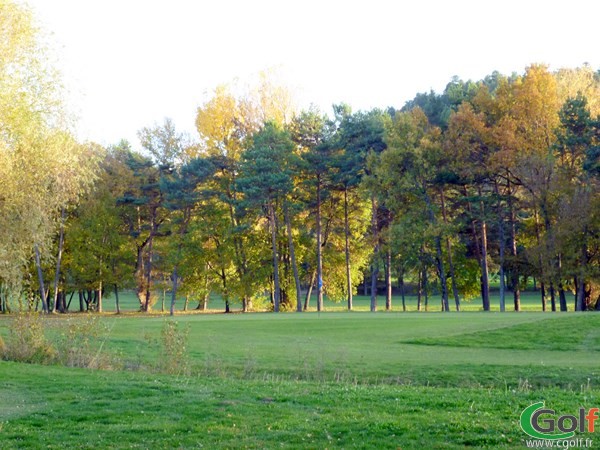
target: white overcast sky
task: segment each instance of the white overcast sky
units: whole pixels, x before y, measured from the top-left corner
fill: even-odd
[[[521,72],[532,62],[548,63],[552,69],[578,66],[587,61],[595,70],[600,67],[598,24],[600,1],[594,0],[411,0],[367,0],[361,1],[293,0],[24,0],[29,4],[43,27],[51,32],[73,111],[79,118],[78,132],[81,139],[92,140],[107,145],[126,137],[138,148],[136,133],[140,128],[162,122],[165,117],[171,117],[179,129],[194,134],[195,111],[215,86],[237,77],[243,79],[264,69],[278,66],[304,106],[314,103],[327,113],[331,104],[344,101],[356,110],[391,106],[400,107],[418,92],[443,89],[452,76],[477,80],[497,69],[502,73]]]

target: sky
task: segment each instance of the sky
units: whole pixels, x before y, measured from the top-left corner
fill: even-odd
[[[554,69],[579,66],[587,62],[595,69],[600,68],[597,27],[600,5],[597,0],[506,0],[500,1],[478,0],[301,0],[23,0],[31,7],[39,24],[48,32],[68,94],[68,105],[78,120],[76,129],[80,139],[111,145],[124,138],[138,148],[137,130],[162,123],[165,117],[172,118],[178,130],[197,136],[194,125],[197,108],[207,101],[216,86],[237,79],[244,80],[266,69],[277,68],[281,77],[295,94],[300,106],[306,108],[312,104],[329,113],[332,104],[344,102],[352,106],[353,110],[402,106],[417,93],[432,90],[441,92],[454,74],[463,79],[479,80],[496,69],[504,74],[521,73],[530,63],[543,63]]]

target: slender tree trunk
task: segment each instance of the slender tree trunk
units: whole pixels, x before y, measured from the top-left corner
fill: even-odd
[[[146,295],[144,307],[144,312],[149,312],[150,308],[151,284],[152,279],[151,277],[153,258],[153,238],[151,237],[148,244],[148,260],[146,276]]]
[[[400,269],[399,274],[399,284],[401,295],[403,312],[406,312],[405,291],[405,289],[404,276],[403,269]]]
[[[41,259],[40,254],[39,247],[36,243],[34,247],[37,272],[38,274],[39,288],[42,304],[42,309],[44,313],[49,313],[48,303],[47,303],[44,284],[42,268],[41,267]]]
[[[423,288],[422,290],[423,282],[423,278],[422,276],[423,272],[422,267],[418,272],[417,294],[417,311],[421,312],[422,306],[422,296]]]
[[[487,224],[485,218],[485,210],[483,202],[481,187],[478,188],[481,219],[480,218],[481,236],[481,267],[482,295],[483,311],[490,311],[489,282],[489,274],[487,258]]]
[[[550,289],[551,309],[552,312],[556,312],[556,299],[554,286],[552,282],[550,284]]]
[[[373,262],[371,269],[371,286],[370,307],[370,311],[374,313],[377,309],[377,282],[378,278],[379,270],[377,262]]]
[[[371,269],[371,292],[370,311],[375,312],[377,308],[377,280],[379,272],[379,252],[380,248],[379,241],[377,207],[375,198],[372,195],[371,199],[372,203],[372,233],[375,244],[374,245],[373,259]]]
[[[223,296],[225,299],[225,313],[229,313],[230,311],[229,296],[227,285],[227,279],[226,275],[225,270],[222,266],[221,268],[221,274],[220,274],[222,282],[223,290]]]
[[[513,262],[510,275],[511,275],[511,281],[513,293],[514,311],[520,311],[520,298],[519,275],[517,267],[517,251],[516,228],[516,215],[514,210],[512,186],[509,176],[507,172],[508,203],[509,209],[510,231],[510,249]]]
[[[172,292],[170,308],[170,316],[174,316],[176,299],[178,283],[178,269],[177,265],[175,265],[173,270],[172,279]]]
[[[59,234],[58,252],[57,256],[54,283],[53,309],[52,312],[56,313],[57,309],[58,300],[59,284],[60,272],[61,266],[62,256],[64,244],[64,225],[66,212],[64,206],[61,209],[61,214]]]
[[[566,295],[562,283],[560,283],[558,287],[559,289],[559,300],[560,310],[561,312],[565,312],[568,310],[567,305]]]
[[[428,298],[429,300],[428,291],[428,275],[427,270],[424,270],[422,280],[423,278],[423,281],[424,303],[425,310],[427,313],[428,309]]]
[[[347,306],[348,310],[353,310],[353,290],[351,272],[350,247],[349,242],[350,231],[349,228],[348,200],[348,189],[345,185],[344,194],[344,218],[345,240],[345,250],[346,268],[347,302]]]
[[[579,271],[580,273],[577,279],[576,304],[575,311],[584,311],[586,307],[585,300],[585,276],[587,268],[588,258],[587,245],[585,241],[582,244],[580,256],[580,264]],[[587,235],[587,230],[585,230],[584,235]]]
[[[391,249],[388,249],[386,253],[386,263],[385,268],[386,272],[385,276],[386,282],[386,311],[391,311],[392,307],[392,273],[391,268],[392,260]]]
[[[547,308],[547,303],[546,292],[545,283],[542,281],[540,284],[541,299],[542,305],[542,311],[545,312],[546,312]]]
[[[566,297],[562,281],[563,280],[562,263],[562,256],[559,252],[558,259],[558,273],[559,281],[558,285],[559,299],[559,307],[561,312],[567,312],[567,304]]]
[[[103,291],[103,284],[101,280],[99,283],[99,286],[97,300],[97,312],[102,313],[103,311],[103,301],[102,303],[103,298],[103,294],[102,289]]]
[[[505,312],[505,266],[505,234],[504,215],[502,210],[502,206],[497,180],[495,183],[495,192],[498,199],[497,204],[497,210],[499,229],[499,245],[500,267],[499,266],[500,292],[499,306],[501,312]]]
[[[84,304],[84,294],[82,290],[78,290],[79,298],[80,312],[84,312],[85,311]]]
[[[440,282],[441,291],[442,311],[449,311],[447,283],[441,243],[441,236],[438,232],[435,237],[436,259],[436,265]],[[435,214],[431,200],[427,191],[426,186],[422,186],[423,195],[426,203],[430,222],[432,226],[436,227],[436,221]]]
[[[456,311],[460,311],[460,300],[457,283],[455,271],[453,262],[452,251],[451,243],[449,237],[446,237],[446,247],[448,255],[449,271],[451,279],[452,288]],[[442,186],[440,193],[441,199],[442,215],[444,224],[448,225],[448,222],[445,204],[445,194]]]
[[[545,277],[544,264],[541,253],[540,254],[538,260],[540,268],[540,273],[541,295],[542,311],[545,312],[547,304],[546,296],[545,281]],[[541,233],[540,228],[539,217],[537,209],[534,211],[535,223],[536,241],[539,248],[541,245]]]
[[[119,314],[121,313],[120,307],[119,294],[118,287],[116,283],[114,283],[113,288],[114,286],[115,299],[116,309],[116,313]]]
[[[301,289],[300,280],[297,262],[295,252],[295,247],[293,237],[291,221],[289,213],[289,209],[286,201],[284,199],[284,213],[287,231],[288,239],[288,244],[290,255],[294,279],[296,291],[296,312],[302,312],[302,308]]]
[[[322,249],[321,220],[321,181],[320,176],[317,182],[317,208],[316,215],[317,261],[317,311],[322,311],[323,307],[323,284],[322,261]]]
[[[306,311],[308,310],[310,303],[310,299],[312,294],[312,290],[315,283],[316,275],[317,271],[315,270],[314,270],[311,275],[310,281],[308,286],[307,289],[307,293],[305,299],[303,310]]]
[[[67,304],[65,305],[64,306],[64,302],[63,300],[63,304],[65,312],[68,312],[70,308],[71,303],[75,293],[75,291],[72,291],[70,297],[69,295],[69,300]],[[66,297],[66,294],[62,294],[65,295]],[[65,298],[62,299],[65,300]]]
[[[279,267],[279,261],[277,250],[277,227],[274,209],[271,198],[268,201],[268,207],[269,219],[271,227],[271,238],[272,248],[273,268],[274,290],[274,312],[279,312],[280,304],[280,290]]]

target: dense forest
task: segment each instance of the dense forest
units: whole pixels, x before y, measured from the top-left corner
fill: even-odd
[[[195,140],[178,131],[170,120],[138,130],[142,152],[136,152],[126,140],[105,148],[97,144],[76,142],[65,118],[57,76],[44,60],[44,51],[27,10],[2,2],[0,10],[0,114],[0,312],[30,309],[65,312],[75,294],[77,309],[102,311],[103,294],[135,289],[142,311],[150,311],[163,289],[171,294],[171,313],[182,299],[193,308],[206,308],[210,293],[218,294],[229,308],[305,311],[315,293],[317,310],[323,310],[323,296],[346,303],[349,310],[359,284],[371,293],[371,310],[376,311],[378,288],[390,310],[393,284],[403,296],[409,289],[421,298],[434,296],[441,310],[460,310],[462,302],[481,297],[483,311],[490,309],[490,279],[498,279],[501,310],[520,310],[520,291],[534,277],[540,286],[540,309],[566,311],[570,301],[576,310],[600,309],[600,72],[588,66],[553,71],[534,63],[521,73],[508,76],[495,72],[478,81],[450,80],[443,92],[419,93],[402,107],[353,112],[346,104],[334,105],[330,115],[314,109],[296,111],[288,91],[264,77],[250,89],[228,84],[216,88],[209,100],[197,108]]]

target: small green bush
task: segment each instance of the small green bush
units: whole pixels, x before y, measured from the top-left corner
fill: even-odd
[[[60,336],[57,342],[57,358],[59,363],[68,367],[92,368],[97,369],[107,369],[112,367],[110,358],[103,351],[104,343],[106,342],[108,330],[97,315],[87,314],[85,318],[71,318],[67,319],[65,330]]]
[[[6,347],[3,339],[1,335],[0,338],[0,359],[3,359],[6,351]]]
[[[177,321],[170,320],[166,320],[161,331],[161,340],[160,345],[158,367],[159,371],[170,374],[179,375],[184,375],[189,374],[190,366],[188,352],[189,327],[181,327]]]
[[[31,313],[21,313],[15,315],[11,322],[9,330],[9,335],[3,352],[3,359],[20,362],[47,364],[52,362],[56,356],[56,351],[46,339],[43,324],[39,314]]]

